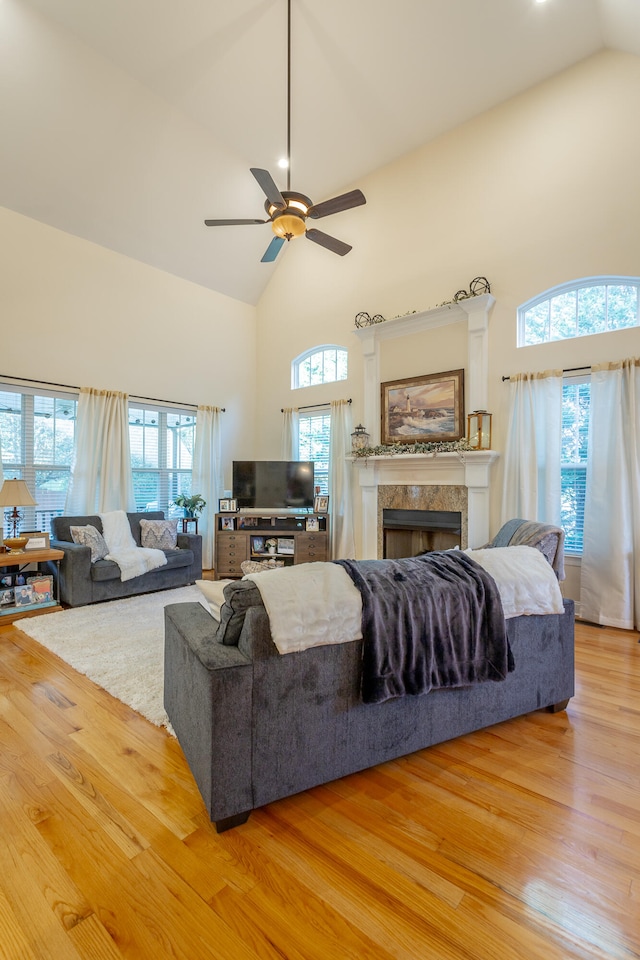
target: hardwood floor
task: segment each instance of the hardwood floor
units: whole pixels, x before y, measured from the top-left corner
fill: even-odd
[[[0,628],[0,958],[11,960],[167,960],[286,958],[293,960],[455,960],[634,958],[640,957],[640,647],[637,634],[577,625],[577,692],[566,713],[534,713],[273,804],[252,814],[247,824],[218,836],[209,822],[177,741],[85,679],[21,632],[18,624]]]

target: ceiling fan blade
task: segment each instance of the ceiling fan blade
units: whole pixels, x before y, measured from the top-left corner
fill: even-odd
[[[353,247],[316,229],[308,229],[306,232],[306,237],[316,243],[341,256],[346,255]]]
[[[272,262],[276,259],[281,248],[285,242],[284,238],[278,236],[274,236],[261,259],[261,262]]]
[[[208,226],[224,226],[233,225],[256,224],[262,224],[270,222],[269,220],[253,219],[205,219],[204,223]]]
[[[361,190],[357,189],[312,206],[308,212],[308,216],[315,219],[323,217],[343,211],[366,203],[366,199]]]
[[[259,168],[250,168],[250,171],[254,176],[270,203],[280,210],[286,209],[286,203],[269,172]]]

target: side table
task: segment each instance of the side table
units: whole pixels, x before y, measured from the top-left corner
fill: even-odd
[[[0,553],[0,576],[21,572],[25,567],[35,564],[39,573],[41,569],[41,564],[47,561],[54,561],[59,572],[60,561],[64,558],[63,550],[49,549],[26,550],[16,553]],[[0,627],[20,619],[63,610],[59,603],[58,586],[59,576],[55,578],[54,594],[51,600],[23,606],[18,606],[14,604],[0,605]]]
[[[194,524],[195,526],[193,533],[198,534],[198,518],[192,517],[182,517],[182,533],[189,533],[189,524]]]

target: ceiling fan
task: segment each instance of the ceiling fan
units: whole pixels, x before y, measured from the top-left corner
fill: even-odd
[[[221,226],[271,223],[274,235],[260,262],[271,262],[275,260],[285,242],[302,235],[314,242],[343,257],[351,250],[351,246],[315,228],[306,228],[307,217],[315,220],[367,203],[363,193],[357,189],[314,205],[308,196],[290,190],[291,149],[290,124],[291,104],[291,0],[287,1],[287,190],[280,191],[270,173],[262,168],[249,168],[266,197],[265,208],[267,219],[205,219],[205,226]]]

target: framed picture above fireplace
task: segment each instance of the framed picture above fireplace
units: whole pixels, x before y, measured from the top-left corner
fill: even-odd
[[[381,444],[445,442],[458,440],[465,436],[464,393],[464,369],[456,370],[381,383]]]

